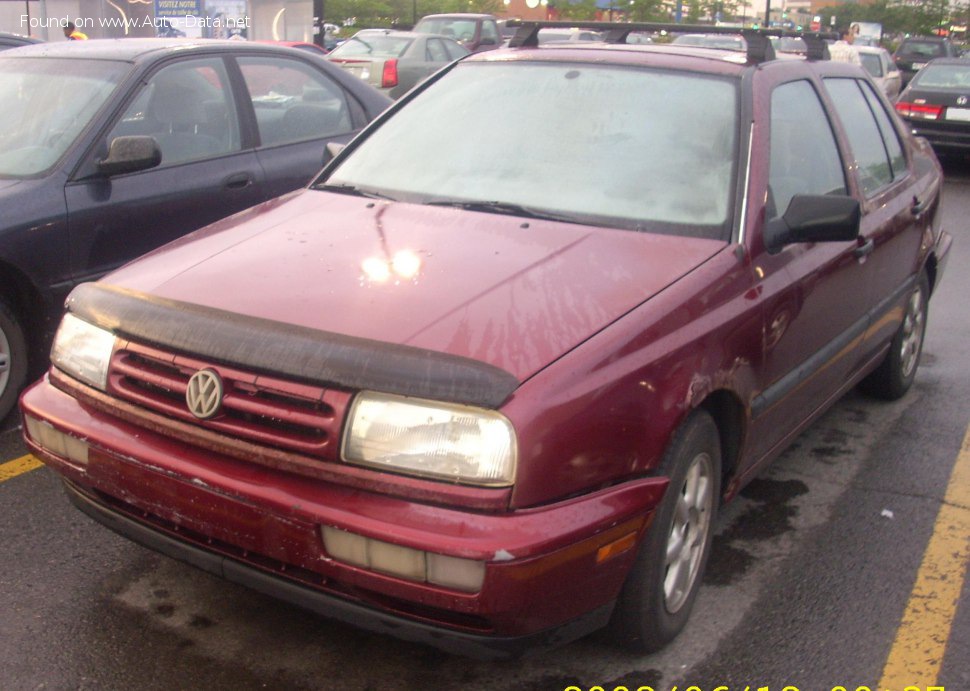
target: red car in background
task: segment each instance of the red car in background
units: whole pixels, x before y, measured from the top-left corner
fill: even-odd
[[[622,645],[656,651],[686,624],[705,569],[715,513],[841,395],[857,384],[885,399],[903,396],[917,375],[931,295],[944,271],[951,240],[940,223],[941,170],[927,143],[913,137],[859,66],[827,61],[821,37],[806,37],[808,58],[775,60],[765,32],[745,32],[746,53],[673,45],[626,45],[626,34],[652,25],[587,25],[606,34],[605,42],[538,45],[539,22],[520,31],[507,49],[459,60],[410,93],[343,149],[314,184],[199,231],[72,293],[54,346],[52,368],[21,400],[26,444],[65,480],[68,494],[81,509],[121,534],[228,578],[364,628],[470,654],[493,657],[566,642],[605,626]]]

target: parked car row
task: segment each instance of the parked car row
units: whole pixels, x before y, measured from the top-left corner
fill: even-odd
[[[539,31],[567,26],[536,22],[498,53],[470,55],[435,72],[351,140],[308,187],[258,204],[72,290],[53,345],[51,369],[21,397],[25,443],[59,475],[77,508],[125,536],[223,576],[360,627],[460,652],[493,657],[564,643],[605,626],[616,641],[639,651],[658,650],[685,627],[706,568],[717,511],[846,391],[858,383],[884,399],[903,397],[918,373],[931,296],[943,277],[951,242],[940,213],[941,169],[929,145],[906,129],[864,71],[854,64],[667,45],[622,45],[632,25],[610,26],[605,41],[540,42]],[[364,81],[268,48],[233,46],[104,54],[24,53],[3,65],[27,73],[54,57],[71,83],[30,91],[43,106],[4,145],[4,164],[22,172],[9,186],[50,185],[17,205],[38,209],[60,194],[68,206],[22,217],[25,274],[41,261],[31,241],[65,249],[59,275],[44,275],[51,300],[152,243],[156,226],[184,233],[207,219],[214,199],[250,189],[300,154],[319,166],[325,139],[347,137],[382,105],[354,92]],[[211,151],[221,176],[209,190],[187,173],[199,151]],[[170,69],[193,97],[155,108]],[[116,194],[151,183],[152,203],[106,207]],[[64,234],[76,215],[81,235]],[[17,104],[9,84],[0,101]]]

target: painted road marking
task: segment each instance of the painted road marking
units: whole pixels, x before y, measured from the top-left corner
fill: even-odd
[[[879,684],[880,689],[901,689],[911,686],[925,688],[936,685],[970,559],[970,429],[968,429],[951,475],[943,504],[940,510],[912,592]]]
[[[0,483],[4,482],[24,473],[34,470],[42,466],[43,463],[30,454],[14,460],[0,464]]]

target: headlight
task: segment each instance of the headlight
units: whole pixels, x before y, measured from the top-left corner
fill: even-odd
[[[68,374],[103,391],[106,387],[108,368],[114,345],[114,337],[112,333],[95,326],[68,313],[62,320],[55,337],[51,355],[51,360],[54,365]]]
[[[514,478],[516,447],[514,431],[510,422],[503,416],[495,411],[366,392],[358,396],[352,408],[343,446],[343,457],[346,462],[465,483],[498,486],[511,484]]]

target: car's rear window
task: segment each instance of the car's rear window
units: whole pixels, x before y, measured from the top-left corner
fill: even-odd
[[[945,55],[943,43],[931,41],[907,41],[900,47],[899,54],[921,57],[939,57]]]
[[[393,57],[401,57],[413,39],[404,37],[396,37],[384,35],[364,35],[358,34],[336,48],[330,54],[330,58],[367,57],[376,57],[380,58]]]
[[[958,64],[931,64],[919,71],[914,79],[914,85],[925,88],[939,88],[970,89],[970,61],[966,65]]]
[[[883,76],[882,63],[879,55],[874,53],[867,53],[859,51],[859,55],[862,65],[871,76],[878,77]]]
[[[592,64],[497,62],[463,63],[402,108],[371,135],[334,171],[327,183],[365,188],[395,199],[419,203],[461,201],[500,202],[542,211],[570,221],[628,229],[718,238],[729,237],[738,143],[738,92],[736,80],[693,73]]]

